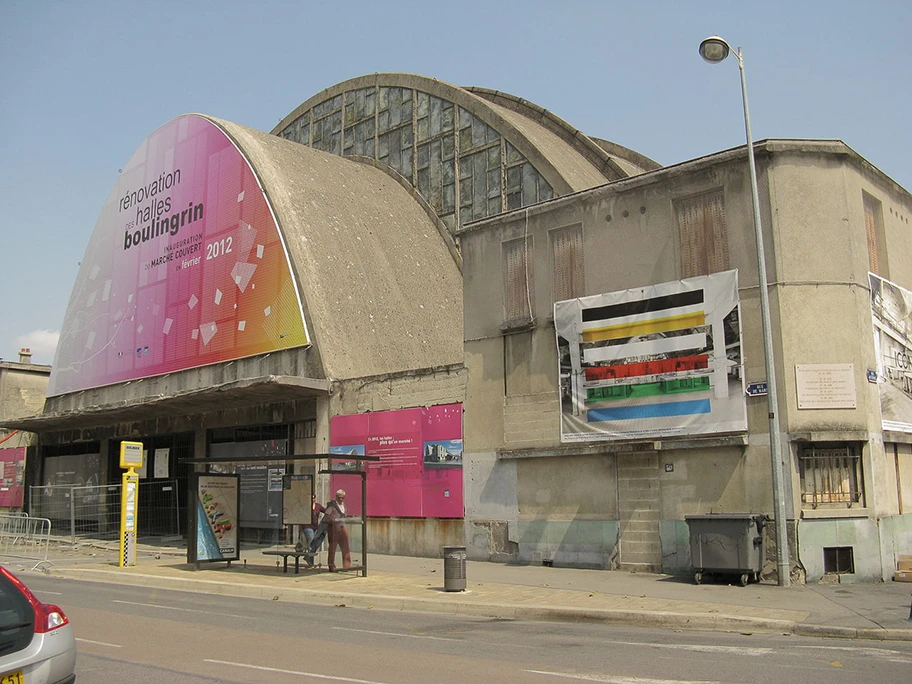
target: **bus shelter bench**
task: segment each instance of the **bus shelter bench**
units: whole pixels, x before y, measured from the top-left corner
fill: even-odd
[[[300,564],[300,560],[302,557],[311,564],[314,555],[308,551],[297,551],[293,549],[289,550],[266,550],[261,552],[268,556],[283,556],[283,572],[287,574],[288,570],[289,557],[293,557],[295,574],[299,574]]]

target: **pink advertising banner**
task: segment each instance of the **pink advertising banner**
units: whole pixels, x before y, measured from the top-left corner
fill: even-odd
[[[462,404],[439,406],[333,417],[331,424],[331,453],[352,456],[352,462],[360,455],[379,456],[381,461],[365,462],[368,475],[368,515],[374,517],[463,518],[462,454]],[[332,475],[331,486],[334,493],[339,487],[346,490],[346,505],[348,514],[361,514],[360,477],[350,475]],[[337,461],[333,467],[341,467]]]
[[[102,210],[82,260],[64,320],[47,395],[51,396],[309,344],[299,296],[275,217],[248,161],[220,127],[201,116],[189,115],[176,118],[153,132],[130,159]]]
[[[13,447],[11,448],[0,448],[0,507],[13,508],[21,508],[23,503],[24,474],[26,451],[26,447]]]

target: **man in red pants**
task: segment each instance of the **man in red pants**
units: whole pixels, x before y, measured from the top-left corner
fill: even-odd
[[[346,493],[340,488],[336,493],[335,497],[326,507],[324,515],[329,517],[330,523],[328,529],[329,546],[328,551],[328,565],[330,573],[335,571],[335,559],[336,545],[340,547],[344,569],[351,568],[351,559],[349,537],[344,521],[346,514],[344,500]]]

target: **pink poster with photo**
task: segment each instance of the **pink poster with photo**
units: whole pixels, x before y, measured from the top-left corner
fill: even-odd
[[[380,461],[366,462],[369,517],[463,518],[462,443],[462,404],[438,406],[335,417],[331,422],[331,454],[351,456],[354,462],[359,455],[380,457]],[[349,515],[361,514],[361,496],[360,477],[353,475],[332,475],[331,486],[333,492],[339,488],[346,489],[346,504]],[[341,462],[336,462],[334,467],[340,467]]]
[[[11,448],[0,448],[0,507],[9,508],[21,508],[23,503],[24,472],[26,452],[26,447],[13,447]]]

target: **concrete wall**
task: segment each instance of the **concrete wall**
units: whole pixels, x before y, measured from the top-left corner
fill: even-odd
[[[461,232],[465,295],[467,532],[471,555],[533,562],[567,550],[568,563],[610,565],[618,528],[618,509],[590,507],[617,490],[617,473],[610,464],[623,444],[560,444],[557,370],[552,317],[553,294],[549,231],[574,224],[582,225],[584,294],[598,294],[682,278],[675,200],[711,190],[723,191],[730,267],[738,269],[745,382],[766,380],[749,179],[743,150],[736,150],[622,181],[469,226]],[[891,277],[908,288],[912,283],[908,231],[912,208],[909,195],[840,143],[799,143],[772,141],[758,149],[759,184],[779,395],[780,441],[786,460],[785,500],[788,517],[801,519],[792,560],[796,567],[808,556],[807,578],[817,577],[822,544],[850,538],[856,547],[856,576],[866,579],[882,576],[876,517],[898,514],[906,455],[884,454],[877,386],[866,380],[866,370],[875,366],[862,190],[883,203],[886,259]],[[696,438],[663,439],[650,445],[658,454],[659,532],[663,569],[684,572],[690,562],[689,536],[683,517],[694,512],[773,512],[766,396],[747,398],[748,431],[739,443]],[[849,440],[863,445],[864,505],[847,512],[814,511],[802,520],[801,475],[796,455],[802,441]],[[857,397],[854,409],[798,410],[796,364],[852,363]],[[529,248],[532,320],[525,329],[504,328],[502,244],[524,238]],[[575,512],[563,496],[567,488],[589,503]],[[506,523],[506,544],[495,533]]]
[[[461,364],[442,368],[387,375],[335,383],[332,394],[324,401],[325,413],[322,419],[326,423],[325,441],[317,440],[321,444],[320,453],[328,452],[328,426],[332,416],[458,403],[465,402],[466,371]],[[443,546],[465,544],[463,519],[419,519],[391,518],[386,519],[371,519],[368,524],[368,544],[370,553],[409,555],[434,558],[441,556]],[[317,475],[317,490],[326,493],[329,499],[329,475]],[[352,531],[353,549],[360,552],[360,535]]]
[[[368,520],[368,548],[370,553],[433,558],[442,557],[444,545],[465,545],[463,520],[429,520],[389,518]],[[360,551],[360,544],[354,546]]]
[[[839,581],[843,583],[881,581],[885,578],[881,555],[881,541],[877,521],[864,517],[832,520],[800,520],[798,527],[799,549],[801,562],[805,570],[807,582],[818,582],[824,575],[824,548],[851,547],[853,551],[855,573],[839,574]]]
[[[44,404],[50,372],[50,366],[11,362],[0,362],[0,419],[4,420],[33,415],[40,412]]]
[[[912,514],[885,517],[880,519],[881,546],[881,558],[884,576],[883,581],[891,581],[894,573],[898,567],[898,555],[908,555],[912,545]]]
[[[897,476],[897,493],[900,513],[912,513],[912,445],[904,443],[896,444],[887,444],[887,458],[893,455]]]

